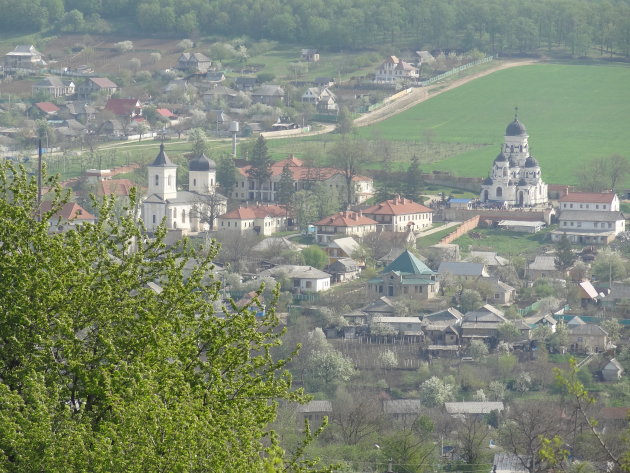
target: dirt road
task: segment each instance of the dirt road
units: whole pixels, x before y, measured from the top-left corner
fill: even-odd
[[[532,64],[536,62],[532,60],[523,60],[521,61],[499,62],[492,67],[483,71],[454,80],[444,87],[437,89],[439,83],[435,84],[430,87],[423,87],[415,88],[411,93],[380,108],[365,114],[358,118],[354,122],[355,126],[359,127],[371,125],[386,119],[440,94],[453,89],[474,80],[500,70],[520,66]]]

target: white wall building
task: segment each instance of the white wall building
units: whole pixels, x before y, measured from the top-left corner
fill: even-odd
[[[492,168],[488,177],[483,181],[479,198],[483,202],[495,202],[499,204],[522,207],[546,206],[548,202],[548,193],[547,184],[541,179],[541,169],[539,163],[530,153],[528,142],[529,136],[524,125],[516,118],[507,126],[501,151],[494,161]]]
[[[210,226],[215,227],[214,219],[219,215],[225,213],[227,199],[216,192],[216,163],[204,155],[198,156],[192,159],[189,164],[189,191],[177,190],[177,166],[170,160],[161,143],[159,152],[153,163],[147,167],[148,179],[148,197],[144,200],[142,210],[142,217],[147,230],[153,233],[164,220],[167,230],[181,230],[184,234],[210,230]]]

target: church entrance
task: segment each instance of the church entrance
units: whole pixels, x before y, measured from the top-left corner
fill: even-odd
[[[524,196],[523,191],[519,191],[518,204],[519,206],[523,206],[524,198]]]
[[[483,201],[488,201],[488,199],[489,193],[487,189],[485,191],[484,189],[483,196]]]

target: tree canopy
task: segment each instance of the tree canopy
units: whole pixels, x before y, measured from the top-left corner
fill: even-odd
[[[133,213],[135,195],[119,217],[113,213],[113,199],[100,204],[98,223],[77,225],[73,230],[52,235],[48,230],[65,198],[52,179],[44,182],[53,189],[46,197],[51,199],[51,211],[39,211],[36,182],[24,170],[0,165],[0,303],[4,309],[0,325],[0,471],[92,471],[96,472],[205,471],[301,471],[301,464],[285,457],[267,426],[275,417],[277,400],[304,400],[301,391],[292,390],[290,376],[283,368],[287,360],[273,359],[271,349],[279,344],[282,331],[278,330],[272,304],[268,304],[265,317],[257,318],[252,310],[223,304],[220,298],[220,282],[214,278],[211,261],[217,247],[211,247],[206,258],[196,259],[193,271],[183,271],[194,255],[185,241],[171,250],[162,243],[163,231],[153,240],[147,240]]]

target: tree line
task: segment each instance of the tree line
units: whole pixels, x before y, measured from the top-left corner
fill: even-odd
[[[532,0],[521,2],[514,0],[393,0],[385,4],[374,0],[338,0],[331,2],[315,0],[306,3],[298,0],[190,0],[184,1],[164,0],[30,0],[0,0],[3,15],[0,19],[1,30],[25,32],[53,27],[61,31],[76,32],[107,32],[123,18],[135,22],[134,30],[148,34],[157,33],[193,37],[201,35],[245,36],[257,39],[262,38],[335,49],[395,44],[406,47],[447,50],[470,50],[475,48],[490,54],[526,54],[538,50],[555,51],[559,47],[575,56],[583,56],[596,47],[601,54],[617,54],[630,55],[630,2],[626,0]]]

